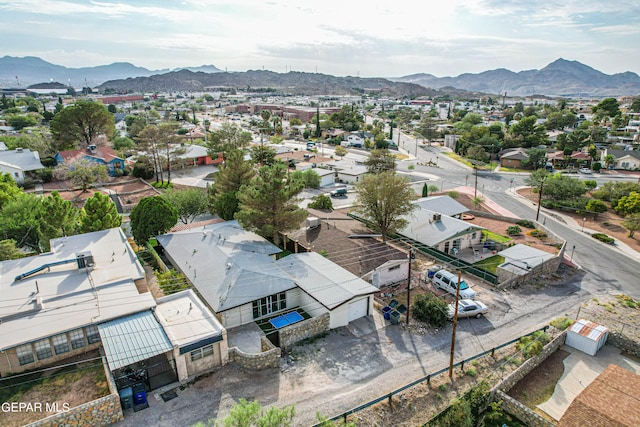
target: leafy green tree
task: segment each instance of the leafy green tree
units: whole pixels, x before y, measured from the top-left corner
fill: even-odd
[[[515,124],[511,126],[510,131],[513,140],[517,142],[517,145],[527,148],[535,147],[539,145],[544,145],[547,141],[547,135],[544,126],[537,125],[537,118],[534,116],[530,116],[521,119]]]
[[[489,154],[485,151],[483,147],[479,146],[471,146],[467,151],[466,155],[468,158],[482,162],[488,162],[489,158]]]
[[[411,307],[411,311],[416,319],[434,326],[438,327],[442,326],[446,323],[448,315],[448,305],[446,301],[430,293],[427,293],[423,295],[417,295]]]
[[[84,233],[103,230],[111,228],[120,227],[123,218],[118,214],[116,205],[110,197],[99,192],[95,192],[93,196],[87,199],[83,208],[80,219],[80,230]]]
[[[213,210],[223,219],[228,221],[233,219],[235,214],[239,209],[239,204],[238,200],[236,196],[236,192],[229,192],[218,195],[213,202],[214,207]]]
[[[40,215],[41,203],[39,198],[32,194],[20,193],[17,198],[11,200],[4,204],[0,213],[0,229],[3,233],[2,237],[6,239],[11,239],[15,241],[18,248],[26,248],[32,251],[41,252],[40,237],[41,213]]]
[[[575,126],[577,119],[576,115],[572,112],[568,110],[560,110],[549,114],[545,123],[545,127],[549,130],[562,129]]]
[[[74,105],[64,108],[56,114],[50,125],[52,135],[57,144],[58,149],[69,148],[73,148],[79,143],[86,147],[94,142],[98,136],[103,134],[108,137],[112,136],[115,130],[114,114],[109,113],[104,105],[98,102],[88,101],[77,101]]]
[[[575,199],[585,194],[587,189],[583,182],[581,180],[560,174],[555,174],[547,177],[544,183],[542,195],[557,200]]]
[[[633,191],[626,196],[621,197],[615,207],[615,211],[620,215],[625,217],[632,214],[640,213],[640,193]]]
[[[640,97],[635,97],[637,98],[634,98],[630,106],[630,111],[637,113],[640,113]]]
[[[312,200],[308,205],[309,208],[314,209],[319,209],[332,211],[333,209],[332,201],[330,197],[324,194],[321,194],[313,196]]]
[[[413,211],[417,207],[412,202],[417,198],[417,194],[411,189],[409,178],[397,176],[392,170],[376,174],[368,175],[355,187],[357,196],[355,207],[364,218],[370,221],[374,230],[381,233],[385,242],[388,235],[405,228],[408,222],[403,217]]]
[[[119,137],[114,138],[112,142],[113,148],[116,150],[122,150],[130,148],[134,148],[136,146],[135,142],[131,139],[127,137],[123,136],[119,136]]]
[[[597,117],[601,118],[606,116],[610,117],[614,117],[620,113],[619,104],[616,98],[605,98],[599,103],[594,107],[592,107],[592,112],[596,114]]]
[[[271,238],[274,244],[279,244],[279,233],[297,229],[308,213],[296,205],[300,200],[296,197],[304,187],[301,182],[287,178],[287,167],[279,162],[271,166],[264,166],[258,171],[258,175],[254,177],[249,185],[244,185],[236,195],[240,203],[239,210],[234,216],[245,229],[251,230],[264,237]]]
[[[17,259],[21,258],[27,255],[20,250],[16,245],[15,240],[10,239],[0,240],[0,261],[10,260]]]
[[[634,213],[627,216],[621,224],[628,230],[628,237],[633,238],[636,231],[640,230],[640,213]]]
[[[353,105],[343,105],[340,111],[331,114],[329,121],[331,127],[338,128],[348,132],[359,130],[364,123],[364,117],[355,109]]]
[[[606,204],[600,200],[594,199],[590,199],[585,208],[587,211],[597,213],[603,213],[607,211],[608,209]]]
[[[528,154],[529,158],[522,162],[524,166],[528,167],[535,170],[539,169],[544,167],[546,162],[546,150],[542,149],[534,148],[529,149],[525,152]]]
[[[31,115],[12,115],[8,117],[8,124],[17,130],[21,130],[26,127],[30,127],[38,125],[39,122],[35,116]]]
[[[78,221],[80,213],[78,209],[74,206],[72,202],[62,199],[56,190],[48,196],[42,199],[40,209],[38,209],[40,224],[40,242],[45,251],[49,251],[49,243],[50,239],[71,235],[75,234],[78,227]]]
[[[524,179],[525,185],[532,187],[537,193],[542,183],[550,173],[544,169],[537,169]]]
[[[290,180],[299,180],[303,184],[304,188],[312,188],[316,189],[319,188],[321,179],[319,175],[312,169],[308,169],[304,171],[296,171],[290,174]]]
[[[139,245],[144,245],[151,237],[162,234],[166,232],[178,222],[178,214],[177,209],[161,196],[154,196],[141,199],[137,206],[131,212],[130,217],[130,221],[132,233],[135,240]]]
[[[335,155],[341,157],[341,159],[348,154],[348,152],[346,148],[342,146],[336,146],[335,151]]]
[[[377,174],[382,173],[388,171],[395,171],[396,165],[396,159],[394,155],[388,150],[384,149],[375,149],[371,151],[369,156],[364,163],[369,173]]]
[[[80,186],[83,192],[87,192],[87,189],[93,184],[97,182],[106,181],[108,176],[106,166],[97,163],[82,159],[70,166],[70,165],[63,164],[56,167],[55,173],[58,178],[63,179],[71,179],[76,185]]]
[[[22,192],[22,191],[9,173],[0,173],[0,209],[2,209],[6,203],[10,202],[17,199]]]
[[[220,129],[211,132],[208,142],[208,147],[209,155],[216,158],[219,152],[227,153],[232,150],[242,149],[248,146],[252,139],[252,133],[243,130],[235,124],[223,123]]]
[[[208,204],[207,196],[205,192],[197,188],[181,190],[169,190],[162,196],[172,205],[177,208],[179,220],[183,223],[186,224],[193,222],[197,216],[207,212]]]
[[[271,165],[275,163],[276,150],[271,147],[260,145],[255,145],[250,148],[250,156],[253,163],[259,165]]]

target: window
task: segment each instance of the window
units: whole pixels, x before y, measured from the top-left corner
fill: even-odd
[[[278,311],[284,310],[287,308],[286,299],[286,295],[285,291],[280,293],[261,298],[260,300],[257,300],[252,303],[253,313],[254,319],[265,316]]]
[[[213,350],[213,344],[209,344],[209,345],[203,347],[192,351],[190,353],[190,360],[193,362],[208,356],[213,355],[214,351]]]
[[[46,359],[52,356],[52,351],[50,341],[48,338],[36,342],[34,343],[36,353],[38,360]]]
[[[98,327],[94,325],[90,326],[87,326],[85,329],[88,343],[90,344],[98,342],[100,342],[100,337],[98,329]]]
[[[62,334],[55,336],[52,338],[54,350],[56,354],[60,354],[68,352],[70,350],[68,340],[66,334]]]
[[[71,341],[71,345],[72,349],[76,349],[84,347],[86,344],[83,330],[81,329],[76,329],[78,330],[71,331],[69,334]]]
[[[17,347],[16,350],[17,354],[19,363],[21,366],[26,364],[33,363],[35,360],[33,352],[32,345],[31,344],[27,344]]]

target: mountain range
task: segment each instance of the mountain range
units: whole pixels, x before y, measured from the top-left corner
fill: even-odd
[[[206,87],[271,88],[278,92],[292,94],[356,94],[371,90],[393,96],[437,96],[445,94],[460,97],[470,97],[480,94],[519,96],[541,95],[571,97],[596,97],[634,95],[640,94],[640,76],[632,71],[608,75],[577,61],[571,61],[560,58],[541,69],[515,72],[502,68],[475,74],[467,73],[452,77],[437,77],[431,74],[423,73],[388,79],[378,78],[338,77],[324,74],[297,72],[282,73],[260,70],[227,73],[212,65],[172,69],[151,70],[125,62],[120,62],[94,67],[70,68],[53,64],[36,57],[5,57],[0,58],[0,87],[28,86],[34,84],[57,81],[78,88],[87,85],[103,89],[110,88],[119,91],[199,91]]]
[[[517,96],[540,95],[570,97],[595,97],[633,95],[640,95],[640,76],[632,72],[627,72],[608,75],[577,61],[571,61],[560,58],[540,70],[530,70],[515,72],[502,68],[475,74],[466,73],[455,77],[437,77],[430,74],[417,74],[391,79],[397,81],[414,83],[427,87],[438,89],[449,87],[492,94],[502,94],[506,92],[508,96]]]
[[[196,67],[185,67],[172,70],[168,69],[152,70],[136,66],[127,62],[118,62],[106,65],[92,67],[72,68],[53,64],[36,57],[29,56],[24,58],[5,56],[0,59],[0,86],[6,87],[8,86],[15,87],[19,85],[24,87],[44,82],[57,81],[78,88],[88,85],[96,86],[108,80],[162,74],[183,69],[198,72],[214,73],[223,71],[212,65],[204,65]]]

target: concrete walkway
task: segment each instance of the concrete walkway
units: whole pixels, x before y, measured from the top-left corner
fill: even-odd
[[[610,345],[605,345],[594,357],[565,345],[562,349],[572,354],[563,360],[564,372],[557,384],[551,398],[537,407],[556,420],[560,419],[577,395],[589,385],[602,372],[612,363],[640,375],[640,363],[622,355],[619,349]]]
[[[494,201],[479,191],[476,193],[474,187],[466,186],[462,186],[454,189],[454,191],[472,196],[475,194],[479,197],[481,197],[485,200],[482,203],[482,205],[494,214],[506,217],[515,218],[519,218],[508,210],[504,208]]]

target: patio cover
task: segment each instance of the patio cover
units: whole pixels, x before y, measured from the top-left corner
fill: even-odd
[[[109,367],[111,371],[118,369],[166,352],[172,350],[173,347],[162,327],[158,322],[151,311],[145,311],[100,324],[98,326]]]

